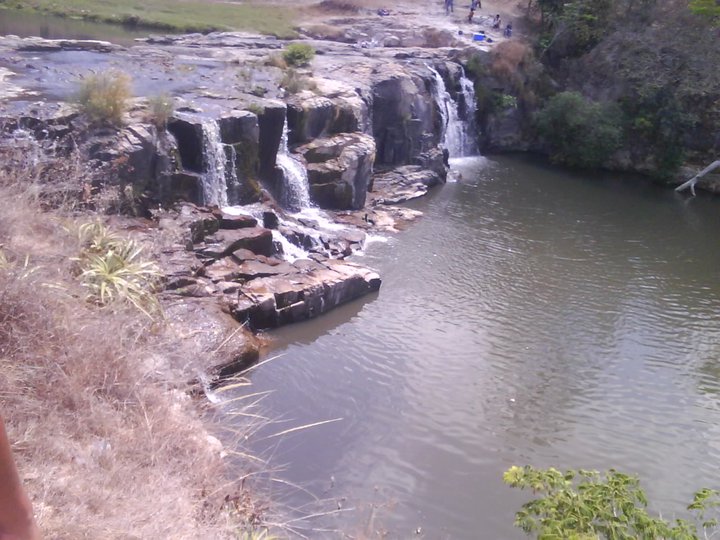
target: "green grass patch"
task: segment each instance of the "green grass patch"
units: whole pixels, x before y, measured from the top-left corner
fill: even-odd
[[[7,3],[7,7],[82,19],[169,31],[190,32],[205,32],[219,30],[238,30],[253,31],[283,37],[294,37],[296,34],[293,28],[298,12],[293,8],[263,4],[244,3],[238,4],[217,1],[185,0],[127,0],[120,2],[105,0],[64,0],[60,3],[56,0],[12,0],[12,4]],[[0,8],[5,4],[4,0],[0,0]]]

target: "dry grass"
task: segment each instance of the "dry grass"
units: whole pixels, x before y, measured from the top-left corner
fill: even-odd
[[[77,96],[77,100],[82,112],[94,123],[107,123],[118,126],[122,123],[123,115],[127,109],[127,104],[131,94],[131,80],[129,75],[119,70],[111,69],[100,73],[87,75],[80,83],[80,87]]]
[[[71,232],[78,220],[58,213],[43,213],[35,188],[43,175],[42,166],[20,166],[26,154],[8,155],[5,147],[0,168],[0,243],[6,261],[0,265],[0,402],[21,474],[32,500],[39,525],[46,538],[153,538],[229,538],[242,516],[231,517],[223,497],[235,493],[233,485],[225,481],[227,473],[218,442],[209,436],[197,405],[183,392],[172,389],[185,382],[169,380],[162,367],[173,360],[167,354],[182,354],[182,349],[166,347],[159,326],[135,310],[121,305],[101,308],[85,301],[83,292],[72,275],[70,259],[79,249],[77,237]]]
[[[499,80],[510,85],[515,93],[526,106],[533,107],[537,102],[537,97],[533,87],[542,70],[542,66],[536,59],[531,48],[528,44],[515,40],[509,40],[499,43],[492,51],[492,57],[490,67],[491,73]]]

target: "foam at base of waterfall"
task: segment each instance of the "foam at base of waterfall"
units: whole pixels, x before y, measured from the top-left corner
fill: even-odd
[[[292,243],[277,230],[272,230],[273,240],[277,242],[282,246],[283,254],[283,259],[288,262],[292,263],[299,259],[309,259],[309,253]]]
[[[347,227],[341,224],[331,221],[324,211],[315,207],[306,207],[295,213],[290,214],[297,219],[304,219],[316,222],[320,229],[328,231],[336,231],[345,230]]]

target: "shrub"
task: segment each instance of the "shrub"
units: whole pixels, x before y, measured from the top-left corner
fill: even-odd
[[[615,104],[603,104],[587,100],[578,92],[563,92],[552,97],[536,117],[536,126],[542,141],[548,148],[551,160],[555,162],[571,166],[592,168],[600,166],[622,143],[622,113]]]
[[[148,98],[148,120],[153,124],[159,128],[164,129],[174,112],[174,101],[171,95],[166,94],[162,94]]]
[[[311,62],[315,55],[315,49],[311,46],[304,43],[295,43],[288,45],[283,53],[283,58],[288,65],[298,67],[307,66]]]
[[[534,534],[539,538],[548,538],[584,540],[607,539],[613,540],[639,538],[652,539],[699,540],[697,523],[682,519],[669,522],[660,517],[651,516],[646,509],[648,502],[637,478],[612,470],[602,474],[595,471],[573,470],[562,472],[553,468],[541,469],[513,466],[502,475],[504,482],[512,487],[531,490],[538,497],[523,505],[521,510],[516,513],[515,525],[530,534]],[[693,511],[704,532],[704,538],[708,538],[709,529],[717,528],[717,520],[707,520],[704,514],[706,510],[718,506],[718,494],[715,490],[704,489],[697,492],[687,510]]]
[[[287,69],[288,64],[281,55],[277,54],[271,54],[266,58],[265,63],[266,66],[276,67],[282,69]]]
[[[142,249],[134,241],[121,238],[99,223],[87,223],[78,228],[82,251],[76,259],[80,281],[87,291],[89,300],[100,305],[106,305],[117,301],[130,303],[151,318],[160,308],[153,291],[161,275],[157,266],[153,263],[141,260]]]
[[[127,108],[127,101],[131,95],[131,79],[126,73],[113,69],[85,77],[80,84],[77,100],[82,112],[87,115],[92,123],[108,123],[114,125],[121,125],[122,117]]]
[[[311,90],[315,88],[314,83],[307,77],[300,74],[295,69],[288,69],[279,83],[280,87],[286,90],[287,93],[291,94],[295,94],[303,90]]]

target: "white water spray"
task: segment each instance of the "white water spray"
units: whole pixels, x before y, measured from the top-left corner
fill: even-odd
[[[288,128],[286,119],[284,125],[280,148],[277,155],[276,163],[283,171],[284,181],[283,206],[292,210],[299,210],[311,206],[309,191],[309,185],[307,173],[304,165],[290,154],[288,148]]]
[[[206,165],[206,169],[202,176],[203,198],[204,205],[217,205],[221,207],[227,206],[228,202],[227,193],[227,178],[226,167],[227,157],[225,151],[225,147],[221,140],[219,125],[215,120],[207,120],[202,122],[203,134],[203,154]]]
[[[468,122],[461,120],[457,104],[447,90],[442,76],[432,66],[427,66],[434,76],[435,83],[433,87],[433,93],[441,115],[443,125],[441,138],[442,144],[448,151],[451,157],[465,156],[473,151],[473,139],[468,133]],[[462,75],[461,81],[462,89],[466,103],[472,103],[474,109],[474,90],[471,82]],[[467,101],[470,97],[472,101]]]

